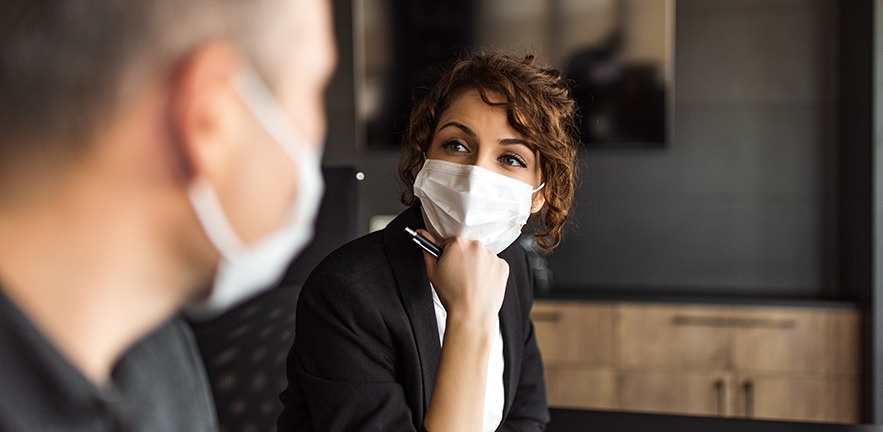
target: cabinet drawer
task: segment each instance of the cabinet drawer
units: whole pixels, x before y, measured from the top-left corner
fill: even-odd
[[[726,307],[635,305],[625,305],[619,311],[622,363],[626,366],[694,366],[768,372],[809,373],[837,373],[858,374],[860,353],[860,314],[857,310],[839,309],[798,309],[783,307]]]
[[[737,403],[739,416],[762,419],[853,423],[860,421],[860,396],[859,381],[854,377],[817,376],[795,377],[770,376],[764,377],[751,376],[739,379]]]
[[[609,367],[570,367],[566,366],[558,367],[545,367],[545,374],[548,402],[551,407],[583,409],[616,409],[615,372]]]
[[[629,371],[620,373],[618,391],[620,409],[649,412],[686,414],[710,416],[730,416],[734,414],[733,404],[732,375],[724,371],[707,371],[685,372],[663,371]]]
[[[647,366],[667,366],[672,367],[697,366],[707,368],[720,369],[729,367],[732,336],[732,330],[729,326],[721,325],[720,317],[725,315],[725,308],[689,305],[641,305],[623,305],[619,310],[619,338],[621,350],[621,362],[624,367]]]
[[[537,339],[544,363],[548,366],[564,364],[609,364],[613,360],[613,307],[607,304],[589,304],[535,301],[531,314],[534,324]]]
[[[733,354],[734,368],[742,370],[799,373],[833,373],[860,374],[860,313],[854,310],[810,309],[795,310],[780,308],[756,308],[742,313],[746,319],[769,324],[742,328],[735,332]]]

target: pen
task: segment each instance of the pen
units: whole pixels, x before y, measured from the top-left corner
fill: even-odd
[[[414,230],[410,228],[406,227],[405,232],[412,237],[412,241],[413,241],[419,246],[438,259],[442,253],[442,249],[424,236]]]

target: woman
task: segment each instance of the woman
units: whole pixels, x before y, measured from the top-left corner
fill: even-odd
[[[384,229],[351,242],[330,255],[315,269],[303,287],[297,310],[297,335],[288,360],[289,387],[280,395],[285,407],[279,421],[279,431],[309,430],[326,431],[361,430],[395,431],[542,430],[548,420],[542,366],[529,315],[532,299],[532,284],[525,252],[515,241],[529,218],[537,221],[537,244],[549,252],[558,245],[572,199],[576,143],[573,133],[574,105],[558,72],[534,65],[532,55],[520,60],[499,53],[473,55],[456,62],[412,111],[400,161],[400,176],[406,186],[402,202],[411,206]],[[414,228],[444,248],[439,260],[418,248],[404,229]]]

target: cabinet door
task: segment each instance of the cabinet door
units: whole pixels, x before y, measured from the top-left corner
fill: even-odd
[[[545,375],[549,406],[563,408],[590,409],[616,409],[615,384],[616,386],[615,373],[610,367],[594,367],[546,366]]]
[[[860,396],[859,381],[852,376],[816,377],[753,377],[744,377],[739,380],[737,402],[737,415],[751,418],[783,420],[852,423],[860,421]]]
[[[650,366],[679,367],[701,367],[705,369],[724,369],[729,367],[732,336],[732,330],[723,319],[725,312],[723,308],[706,306],[682,305],[628,304],[621,307],[619,311],[619,340],[621,348],[621,363],[625,368]]]
[[[732,386],[733,380],[730,374],[724,371],[690,372],[662,371],[640,371],[620,372],[618,387],[619,407],[624,410],[714,416],[729,416],[734,414],[734,404]]]
[[[859,374],[860,342],[860,313],[854,310],[767,308],[754,308],[741,312],[744,325],[735,332],[732,366],[741,371],[800,373],[834,373]]]
[[[531,312],[537,339],[544,363],[549,366],[560,365],[579,365],[596,364],[609,365],[613,359],[613,306],[602,303],[591,303],[536,301]]]

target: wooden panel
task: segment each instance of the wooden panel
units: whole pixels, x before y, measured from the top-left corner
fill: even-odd
[[[625,410],[650,412],[718,416],[732,415],[734,410],[731,374],[723,371],[672,372],[666,371],[630,371],[620,373],[618,389],[619,407]]]
[[[752,377],[744,378],[739,381],[737,402],[737,414],[751,418],[785,420],[852,423],[860,421],[860,398],[859,383],[856,378],[848,376],[837,378],[803,377]],[[746,384],[750,384],[751,388],[746,388]]]
[[[721,324],[717,319],[722,313],[722,308],[716,307],[689,305],[622,305],[619,311],[619,333],[621,352],[621,362],[624,367],[641,366],[668,366],[672,367],[693,366],[716,369],[727,368],[730,364],[730,351],[732,336],[731,328]]]
[[[607,304],[589,303],[535,301],[531,314],[534,324],[540,350],[546,365],[610,364],[613,359],[613,307]]]
[[[716,306],[687,304],[581,303],[538,301],[532,313],[540,346],[545,360],[548,395],[551,406],[566,408],[613,409],[681,414],[743,416],[749,413],[758,418],[832,422],[854,422],[859,420],[860,315],[856,310],[754,306]],[[743,385],[747,379],[738,377],[751,377],[750,403]]]
[[[609,367],[545,367],[545,373],[548,401],[550,406],[562,408],[598,409],[616,409],[615,378],[615,372]]]
[[[778,308],[754,308],[737,312],[748,323],[757,323],[739,328],[734,338],[733,365],[736,369],[757,371],[841,373],[860,374],[860,313],[854,310],[838,310]]]

